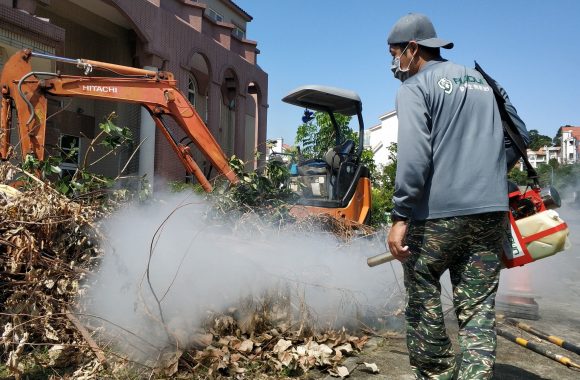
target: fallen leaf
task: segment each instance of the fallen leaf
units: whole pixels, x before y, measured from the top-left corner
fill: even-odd
[[[295,359],[294,354],[293,355],[290,351],[286,351],[279,354],[278,358],[283,365],[287,367],[290,367],[290,365],[293,361]]]
[[[47,323],[44,327],[45,327],[45,337],[48,339],[55,341],[59,341],[58,333],[57,332],[52,326]]]
[[[299,345],[301,346],[296,347],[295,352],[300,356],[305,356],[307,354],[307,350],[305,346],[303,345]]]
[[[292,342],[287,340],[281,339],[280,339],[274,347],[272,351],[274,352],[272,353],[280,353],[286,350],[291,346],[292,346]]]
[[[336,368],[338,375],[341,377],[346,377],[350,375],[349,370],[344,366],[340,366]]]
[[[193,343],[202,347],[206,347],[206,346],[210,345],[213,340],[213,335],[208,333],[204,334],[199,333],[193,336]]]
[[[379,373],[379,370],[376,364],[374,363],[369,363],[363,362],[363,363],[371,372],[375,374]]]
[[[348,369],[344,366],[339,366],[334,369],[335,370],[330,370],[328,371],[331,376],[336,377],[342,377],[340,378],[348,377],[350,373],[349,373]]]
[[[242,342],[238,348],[239,351],[244,352],[251,352],[253,348],[254,344],[252,340],[248,339]]]
[[[353,351],[353,349],[350,343],[345,343],[345,344],[335,347],[334,350],[338,352],[342,352],[349,353]]]

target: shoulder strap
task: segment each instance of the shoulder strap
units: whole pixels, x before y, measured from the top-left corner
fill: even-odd
[[[505,100],[498,88],[495,81],[486,73],[476,61],[475,64],[475,70],[481,74],[492,89],[496,100],[502,121],[503,126],[505,131],[516,147],[518,152],[523,160],[527,170],[528,178],[532,179],[537,186],[538,184],[538,174],[529,161],[527,156],[525,143],[514,123],[512,119],[507,112],[505,105]]]

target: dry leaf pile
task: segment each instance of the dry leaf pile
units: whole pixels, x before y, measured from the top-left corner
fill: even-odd
[[[182,371],[206,374],[211,378],[230,377],[251,379],[260,374],[299,376],[315,368],[341,378],[348,374],[348,370],[340,365],[344,358],[360,352],[369,338],[365,336],[360,337],[350,334],[344,329],[313,329],[312,318],[307,308],[302,307],[296,312],[291,311],[296,308],[288,293],[282,295],[270,292],[261,296],[261,302],[244,300],[240,309],[232,308],[225,314],[213,314],[208,317],[203,329],[195,339],[197,348],[186,351],[175,350],[173,355],[165,358],[165,364],[161,366],[165,376],[188,376]]]
[[[3,185],[0,189],[0,264],[1,304],[0,321],[2,332],[3,361],[10,371],[16,375],[22,372],[24,366],[21,362],[33,347],[42,346],[50,348],[43,364],[52,366],[69,365],[84,361],[86,343],[66,314],[81,290],[80,281],[98,265],[98,254],[95,244],[97,233],[93,223],[101,214],[98,208],[73,202],[49,188],[37,183],[25,191],[19,192]]]
[[[96,223],[104,214],[100,206],[74,202],[38,182],[31,188],[20,193],[0,187],[0,283],[2,287],[0,319],[2,338],[2,362],[12,375],[20,377],[33,360],[35,365],[53,368],[68,367],[70,378],[94,379],[106,377],[123,378],[119,373],[126,370],[128,361],[113,352],[115,347],[104,347],[108,342],[91,336],[94,326],[83,328],[71,313],[76,298],[84,291],[82,280],[98,267],[100,251],[97,246],[99,232]],[[199,331],[193,347],[178,345],[162,354],[154,366],[142,366],[135,372],[158,378],[191,378],[192,373],[202,378],[232,377],[250,379],[265,374],[298,376],[316,367],[338,377],[348,376],[348,370],[340,365],[344,358],[361,350],[368,338],[351,335],[345,330],[316,331],[308,324],[308,314],[281,317],[270,308],[261,308],[242,317],[236,313],[211,315],[203,331]],[[329,230],[335,233],[349,233],[331,219],[326,220]],[[39,346],[45,347],[41,356],[35,355]]]
[[[344,372],[345,368],[340,366],[343,359],[361,350],[369,338],[365,336],[361,337],[351,336],[345,330],[310,334],[300,334],[296,331],[289,330],[282,332],[274,328],[261,334],[251,335],[242,334],[236,335],[214,336],[210,345],[204,349],[196,351],[193,355],[184,356],[183,360],[190,363],[195,368],[202,366],[209,375],[216,374],[229,375],[244,374],[257,369],[264,373],[282,373],[300,375],[314,368],[325,371],[336,376],[345,376]]]

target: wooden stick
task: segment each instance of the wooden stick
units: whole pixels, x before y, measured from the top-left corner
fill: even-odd
[[[106,358],[104,353],[93,339],[90,334],[77,318],[68,310],[66,310],[65,315],[70,320],[86,341],[97,358],[102,365],[106,365]]]

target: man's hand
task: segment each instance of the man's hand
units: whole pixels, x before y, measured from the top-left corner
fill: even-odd
[[[408,246],[403,246],[403,243],[407,229],[407,222],[403,221],[397,221],[393,223],[387,238],[387,244],[389,248],[391,254],[399,261],[404,262],[408,258],[410,254]]]

